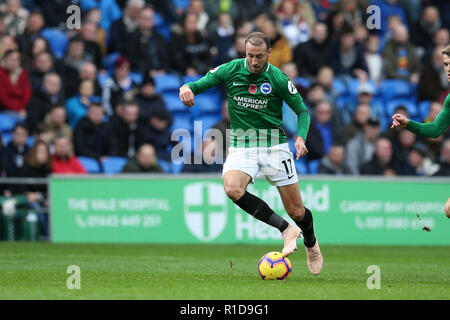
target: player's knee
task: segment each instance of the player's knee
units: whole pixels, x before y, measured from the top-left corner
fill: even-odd
[[[225,193],[226,193],[229,198],[233,201],[237,201],[238,200],[244,195],[245,191],[245,189],[240,186],[231,184],[224,184]]]
[[[295,221],[301,221],[305,215],[305,207],[301,204],[288,204],[285,208],[289,216]]]

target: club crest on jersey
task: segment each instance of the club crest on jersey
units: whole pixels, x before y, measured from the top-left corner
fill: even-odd
[[[263,94],[267,94],[271,93],[272,89],[271,85],[268,83],[263,83],[260,88],[260,89]]]
[[[254,84],[250,84],[249,88],[249,92],[252,94],[255,94],[257,91],[257,86]]]

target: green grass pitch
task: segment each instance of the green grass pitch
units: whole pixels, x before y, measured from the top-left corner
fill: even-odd
[[[282,249],[271,246],[245,245],[202,245],[120,244],[62,244],[40,243],[12,243],[0,242],[0,299],[165,299],[170,300],[199,299],[229,300],[302,299],[450,299],[450,247],[328,246],[321,246],[325,261],[322,273],[318,276],[312,276],[307,269],[305,253],[302,245],[290,258],[294,269],[287,281],[262,281],[257,270],[258,261],[265,253]],[[369,265],[378,265],[381,272],[381,288],[369,290],[366,282],[370,274],[366,273]],[[66,282],[71,275],[65,272],[70,265],[80,266],[81,289],[68,290]]]

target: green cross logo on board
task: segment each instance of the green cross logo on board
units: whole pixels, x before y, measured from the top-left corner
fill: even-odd
[[[196,237],[204,242],[208,242],[213,240],[221,234],[225,228],[227,220],[227,200],[222,184],[202,182],[187,185],[184,189],[184,216],[186,225],[191,233]]]

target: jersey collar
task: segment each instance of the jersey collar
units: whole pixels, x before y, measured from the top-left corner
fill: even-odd
[[[244,58],[244,66],[246,70],[250,73],[250,71],[248,69],[247,62],[247,58]],[[268,72],[271,65],[268,61],[266,64],[265,71],[263,72]]]

